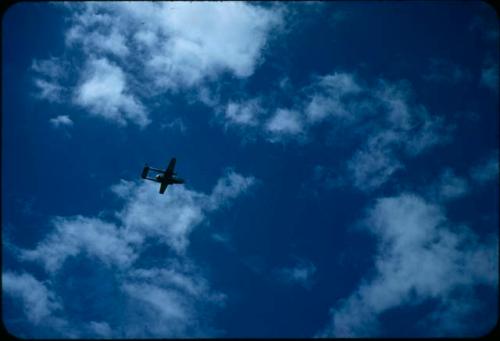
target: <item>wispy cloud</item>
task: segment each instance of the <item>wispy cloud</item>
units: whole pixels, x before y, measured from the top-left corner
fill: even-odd
[[[181,133],[185,133],[187,130],[188,129],[186,125],[182,119],[181,118],[177,118],[172,121],[168,123],[161,124],[161,128],[176,129],[180,131]]]
[[[50,79],[58,79],[64,76],[65,68],[62,62],[59,58],[52,57],[45,60],[36,60],[38,59],[33,60],[31,67],[33,71],[37,72],[37,73]]]
[[[315,265],[310,261],[302,258],[298,258],[294,265],[289,267],[284,267],[276,270],[276,274],[280,280],[284,281],[288,284],[297,284],[302,286],[305,288],[310,289],[313,283],[313,277],[316,271]]]
[[[230,239],[229,235],[221,233],[213,233],[212,235],[211,233],[211,238],[215,241],[224,245],[229,245],[231,239]]]
[[[73,126],[73,122],[69,117],[68,115],[60,115],[56,117],[49,120],[53,127],[57,128],[62,127],[69,127]]]
[[[254,184],[255,179],[229,170],[219,180],[209,194],[197,192],[180,186],[168,188],[167,195],[159,197],[156,184],[122,181],[111,188],[112,192],[123,200],[123,208],[115,212],[114,221],[106,221],[102,218],[78,216],[66,217],[56,217],[52,222],[54,229],[32,250],[16,249],[20,260],[40,263],[54,280],[66,271],[70,271],[71,263],[67,259],[79,257],[82,261],[112,270],[110,276],[117,279],[121,286],[116,288],[118,297],[108,297],[110,305],[119,305],[118,315],[102,320],[79,321],[80,316],[71,316],[72,328],[82,335],[93,337],[169,337],[206,336],[218,332],[210,327],[206,314],[208,306],[218,307],[225,302],[225,295],[212,289],[202,270],[188,258],[189,237],[193,229],[207,219],[209,212],[225,207]],[[8,273],[8,293],[24,293],[13,297],[28,296],[26,287],[37,287],[30,274],[21,278]],[[166,256],[161,264],[150,264],[144,254],[149,249],[160,246],[166,249]],[[117,320],[126,320],[126,328],[116,324]],[[52,307],[48,298],[43,306]],[[40,308],[41,314],[50,309]],[[61,294],[66,301],[72,298]],[[61,302],[63,307],[69,302]]]
[[[348,162],[347,167],[354,186],[359,189],[365,191],[370,191],[379,187],[383,184],[387,182],[390,177],[397,171],[404,168],[402,163],[394,156],[393,145],[401,138],[390,130],[371,137],[363,148],[358,150]]]
[[[266,126],[266,130],[271,133],[272,138],[281,138],[287,136],[300,135],[303,131],[303,123],[300,116],[299,112],[293,110],[283,109],[277,109],[274,115],[267,121]]]
[[[86,252],[89,256],[94,257],[109,265],[115,265],[123,267],[129,266],[137,257],[135,250],[129,245],[122,231],[114,224],[105,222],[99,219],[80,216],[73,217],[57,217],[52,222],[54,229],[52,233],[44,240],[38,244],[36,248],[32,250],[25,250],[20,254],[21,259],[33,261],[42,263],[48,272],[54,272],[59,270],[64,262],[69,257],[73,257],[78,255],[82,252]]]
[[[480,84],[485,87],[491,90],[495,93],[498,93],[499,71],[498,63],[486,63],[481,72]]]
[[[157,187],[149,184],[143,184],[138,187],[134,186],[132,192],[128,193],[127,200],[123,209],[118,214],[128,239],[132,240],[136,243],[142,243],[147,238],[154,238],[169,246],[176,252],[183,253],[186,249],[188,245],[188,237],[193,228],[197,225],[202,222],[205,217],[204,204],[208,197],[204,194],[191,191],[178,187],[173,186],[167,189],[168,195],[162,200],[158,200]]]
[[[466,179],[455,174],[453,170],[448,168],[444,170],[440,177],[437,187],[436,197],[442,200],[448,200],[455,199],[465,196],[469,191],[469,185]]]
[[[67,94],[67,89],[62,84],[66,79],[66,75],[68,67],[66,63],[58,58],[52,57],[45,60],[33,60],[31,67],[31,71],[35,74],[33,82],[37,90],[35,96],[53,103],[60,103],[64,101]]]
[[[80,82],[76,84],[56,82],[51,78],[36,78],[35,82],[42,98],[52,101],[61,101],[65,92],[74,93],[73,103],[82,106],[92,114],[116,122],[123,127],[128,121],[144,128],[150,121],[143,104],[148,98],[161,94],[177,95],[180,90],[191,89],[195,92],[224,75],[230,74],[239,79],[250,77],[263,60],[264,51],[271,32],[278,32],[284,24],[282,5],[263,6],[240,2],[219,3],[201,2],[166,2],[162,3],[144,2],[111,2],[107,3],[85,3],[62,7],[70,14],[69,27],[65,34],[65,42],[68,50],[82,54],[86,63],[82,65],[73,65],[74,70],[80,75]],[[60,73],[54,60],[68,62],[66,57],[33,63],[33,69],[39,73],[56,75]],[[245,115],[233,116],[239,122],[245,121]],[[200,92],[200,101],[206,100]]]
[[[239,103],[235,102],[231,102],[227,103],[224,112],[225,118],[225,122],[231,124],[241,125],[248,126],[255,126],[259,123],[257,117],[261,114],[263,110],[259,103],[259,99],[254,99],[246,101]]]
[[[365,102],[353,107],[356,118],[355,123],[358,129],[367,135],[366,142],[359,147],[347,164],[348,173],[355,187],[362,191],[369,192],[385,184],[396,171],[405,169],[400,156],[413,157],[422,153],[431,147],[440,144],[447,143],[450,139],[452,127],[447,127],[441,117],[431,115],[424,106],[413,103],[411,89],[408,83],[403,82],[397,83],[390,83],[381,79],[377,86],[368,90],[370,94]]]
[[[114,26],[114,20],[110,14],[106,13],[97,14],[97,9],[98,5],[89,4],[79,14],[73,18],[73,24],[65,34],[66,44],[69,47],[74,47],[80,45],[86,54],[99,53],[103,55],[112,55],[123,58],[127,56],[130,52],[126,40],[125,32],[121,31],[120,26]],[[99,30],[96,29],[98,26]]]
[[[37,88],[37,92],[36,96],[42,99],[48,100],[50,102],[62,102],[64,90],[62,86],[55,82],[42,79],[34,79],[34,83]]]
[[[205,322],[200,320],[193,308],[202,301],[204,305],[211,304],[216,306],[224,303],[225,295],[212,291],[207,281],[193,265],[185,262],[172,262],[161,268],[135,269],[128,274],[122,288],[133,301],[135,311],[142,314],[146,318],[127,327],[127,337],[135,337],[175,335],[179,337],[194,336],[206,336],[208,326],[202,326]]]
[[[497,149],[490,155],[477,165],[471,169],[471,176],[473,180],[480,184],[483,184],[496,179],[498,182],[499,172],[499,154]]]
[[[291,84],[281,88],[278,95],[260,95],[253,100],[259,103],[258,110],[247,105],[236,104],[234,100],[226,104],[224,125],[233,126],[234,120],[240,121],[240,128],[246,128],[245,132],[259,132],[262,137],[273,143],[294,141],[308,142],[316,138],[310,133],[316,126],[325,125],[330,131],[329,138],[333,141],[337,138],[341,140],[337,145],[352,150],[336,183],[345,185],[350,183],[356,188],[364,192],[370,192],[386,184],[397,171],[404,171],[403,159],[417,156],[433,147],[450,141],[453,126],[446,123],[443,117],[430,113],[426,107],[416,101],[411,85],[408,81],[392,82],[382,79],[370,81],[348,72],[332,72],[334,73],[313,77],[310,83],[295,91],[291,89]],[[291,105],[283,106],[276,102],[275,97],[289,97]],[[216,110],[220,111],[220,104],[216,104]],[[247,99],[244,103],[253,103]]]
[[[485,16],[475,15],[471,20],[469,24],[468,29],[473,32],[478,33],[480,38],[484,41],[490,43],[497,43],[500,35],[498,23],[494,20],[487,20]],[[483,8],[484,12],[488,11],[492,12],[492,19],[495,15],[493,12],[494,10],[490,6],[490,5],[485,3]]]
[[[441,83],[449,83],[453,84],[465,81],[469,81],[473,79],[470,71],[450,61],[445,60],[441,59],[431,59],[429,64],[428,71],[422,75],[423,79],[430,82]]]
[[[443,204],[466,197],[467,195],[483,188],[492,181],[498,178],[499,173],[498,158],[498,151],[496,150],[485,157],[481,158],[474,164],[470,166],[464,174],[457,174],[456,170],[450,167],[446,167],[442,169],[438,177],[432,176],[423,183],[413,183],[408,189],[418,192],[430,201],[437,202]]]
[[[428,299],[436,300],[441,306],[442,311],[441,318],[447,318],[438,325],[426,326],[431,336],[441,328],[446,328],[445,323],[456,320],[463,326],[470,325],[469,314],[473,312],[475,302],[470,300],[469,289],[480,284],[495,287],[498,283],[498,240],[494,238],[482,241],[466,226],[452,226],[439,206],[426,202],[420,197],[410,194],[402,194],[398,196],[378,199],[373,207],[369,210],[364,223],[366,227],[378,240],[378,249],[375,259],[375,271],[373,275],[364,279],[356,291],[338,303],[331,311],[331,323],[319,334],[323,336],[352,337],[385,335],[378,316],[389,309],[404,305],[414,306]],[[445,330],[445,335],[452,336],[462,335],[463,329]],[[460,304],[465,310],[460,312],[453,308]]]
[[[113,334],[113,332],[107,322],[101,322],[91,321],[89,324],[90,334],[98,337],[107,338],[111,338]]]
[[[150,123],[147,112],[141,102],[133,95],[132,95],[127,87],[126,76],[121,68],[105,58],[89,60],[82,82],[75,91],[74,103],[87,108],[93,115],[100,116],[106,119],[117,123],[121,125],[126,125],[129,120],[143,128]]]
[[[61,309],[61,303],[54,293],[48,289],[46,285],[28,273],[23,273],[19,274],[11,271],[2,272],[2,285],[3,293],[7,295],[12,296],[21,300],[27,318],[34,324],[47,323],[49,319],[53,318],[53,314],[57,311]]]
[[[281,15],[279,11],[243,3],[169,3],[133,4],[119,7],[124,15],[144,23],[138,32],[140,46],[148,51],[148,58],[145,63],[146,71],[153,76],[156,84],[167,89],[175,89],[179,87],[192,87],[209,78],[213,78],[226,70],[241,78],[250,76],[257,65],[269,32],[282,22]],[[155,41],[159,43],[151,49],[151,43]],[[159,35],[168,38],[159,40]]]
[[[227,205],[230,201],[238,196],[242,193],[246,192],[249,188],[257,183],[257,180],[252,176],[246,177],[233,171],[232,169],[227,169],[225,177],[219,179],[211,194],[208,198],[208,203],[207,208],[211,209],[215,209],[223,207]]]
[[[349,101],[346,100],[346,96],[354,95],[360,93],[362,89],[355,79],[354,75],[345,72],[341,73],[336,72],[319,78],[312,86],[315,90],[310,96],[310,102],[306,104],[305,111],[308,120],[313,123],[317,123],[330,116],[340,119],[350,119],[353,113],[349,105]]]

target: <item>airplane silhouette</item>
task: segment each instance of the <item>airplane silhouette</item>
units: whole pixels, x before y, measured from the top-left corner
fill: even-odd
[[[173,184],[184,184],[185,180],[175,177],[176,173],[174,172],[174,168],[176,163],[176,159],[174,156],[171,160],[166,170],[156,169],[158,168],[149,167],[146,163],[143,169],[141,176],[144,179],[154,181],[160,183],[160,188],[159,193],[162,194],[164,193],[168,185]],[[153,179],[147,176],[150,170],[154,172],[158,173]]]

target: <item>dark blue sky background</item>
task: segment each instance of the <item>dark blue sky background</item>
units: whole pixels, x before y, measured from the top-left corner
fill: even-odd
[[[498,314],[498,18],[492,7],[483,2],[442,2],[223,3],[135,4],[135,8],[94,4],[19,3],[9,8],[2,17],[2,158],[3,322],[9,333],[25,337],[167,337],[190,336],[257,337],[364,336],[478,336],[495,326]],[[164,196],[157,194],[157,184],[140,182],[139,175],[144,163],[164,168],[172,156],[177,156],[177,171],[187,184],[169,187]],[[100,222],[111,224],[113,232],[83,237],[69,232],[78,216],[94,219],[92,224],[75,228],[92,231]],[[114,262],[111,254],[120,254],[120,239],[137,257],[130,263]],[[138,269],[167,270],[166,279],[136,276]],[[136,42],[137,31],[158,35],[152,46]],[[323,117],[313,118],[313,98],[323,98]],[[123,179],[129,188],[121,197],[110,189]],[[169,237],[181,235],[189,241],[179,251]],[[137,207],[138,221],[123,213],[126,207]],[[155,70],[154,56],[172,63]],[[200,219],[182,218],[193,209],[202,212]],[[230,114],[230,103],[237,103],[240,121]],[[84,33],[68,43],[72,27]],[[252,120],[244,120],[245,106],[254,99],[256,104],[247,108]],[[61,268],[48,267],[49,258],[60,260]],[[199,291],[189,292],[189,283],[204,285]],[[134,99],[143,107],[132,117]],[[220,293],[226,298],[213,301],[212,293]],[[136,242],[132,233],[139,233],[146,239]],[[217,189],[216,184],[225,179],[230,183]],[[157,295],[152,300],[144,299],[145,292]],[[178,41],[197,47],[183,49]],[[128,52],[119,50],[120,37]],[[124,86],[124,91],[102,90]],[[125,86],[120,81],[120,71],[125,75]],[[151,121],[141,126],[140,116]],[[56,216],[64,221],[57,228]]]

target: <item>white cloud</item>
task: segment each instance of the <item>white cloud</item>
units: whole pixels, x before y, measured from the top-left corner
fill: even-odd
[[[197,337],[218,334],[209,327],[208,308],[222,305],[225,301],[225,295],[212,289],[202,270],[189,260],[186,250],[189,245],[189,236],[194,227],[202,223],[209,212],[223,207],[250,188],[255,182],[254,177],[246,177],[229,170],[218,181],[210,194],[199,193],[182,186],[170,186],[164,196],[158,194],[158,185],[148,182],[135,183],[122,180],[110,190],[124,201],[122,209],[115,213],[115,222],[107,222],[100,218],[78,216],[68,217],[58,217],[53,220],[54,230],[32,250],[19,250],[20,260],[40,262],[51,275],[62,275],[62,266],[69,257],[86,256],[83,261],[92,263],[96,262],[112,268],[110,273],[120,284],[119,297],[102,297],[112,305],[120,306],[115,315],[104,321],[84,321],[80,325],[74,325],[74,329],[92,337]],[[150,248],[159,246],[168,246],[172,252],[166,252],[161,263],[151,264],[143,254]],[[116,319],[124,321],[125,327],[115,324]],[[61,335],[67,335],[68,331],[64,330]]]
[[[338,119],[352,119],[351,114],[351,110],[345,96],[361,93],[362,89],[357,83],[353,75],[348,73],[339,73],[335,73],[318,78],[316,82],[313,86],[316,91],[312,94],[309,102],[305,108],[305,112],[308,119],[311,123],[316,124],[328,117],[332,116]]]
[[[345,72],[336,72],[320,77],[315,77],[311,83],[298,91],[298,98],[294,98],[290,107],[279,107],[275,109],[261,110],[257,116],[252,110],[244,111],[238,102],[229,102],[226,107],[226,123],[238,120],[242,123],[252,122],[252,128],[262,127],[261,133],[271,142],[288,141],[292,139],[303,141],[309,139],[308,132],[315,126],[328,123],[330,127],[330,139],[341,138],[340,145],[350,148],[354,147],[352,155],[344,166],[344,174],[340,174],[336,182],[343,185],[350,181],[356,189],[367,192],[375,190],[383,185],[399,170],[405,169],[401,159],[408,157],[414,157],[437,145],[450,142],[453,126],[446,126],[443,118],[429,113],[425,107],[415,102],[409,82],[402,81],[397,83],[381,80],[370,86],[356,75]],[[262,95],[258,99],[261,109],[264,105],[275,106],[274,100]],[[250,124],[239,124],[248,128]],[[332,177],[327,179],[332,183]]]
[[[59,58],[52,57],[45,60],[40,60],[34,59],[31,66],[31,70],[37,75],[32,79],[37,90],[36,97],[55,103],[60,103],[64,101],[67,91],[67,90],[62,84],[62,83],[67,75],[68,69],[67,63],[63,60]]]
[[[382,185],[397,171],[404,168],[402,164],[393,154],[392,145],[400,137],[389,131],[371,137],[363,149],[359,149],[347,163],[347,169],[355,187],[363,191],[370,191]]]
[[[280,278],[288,283],[293,284],[298,284],[308,289],[310,289],[312,285],[314,275],[316,271],[316,268],[313,263],[307,260],[303,259],[298,259],[295,265],[290,267],[285,267],[277,270],[277,274]]]
[[[462,324],[471,324],[467,314],[472,310],[454,314],[453,306],[471,303],[471,310],[474,304],[467,300],[468,289],[478,284],[482,284],[494,287],[498,285],[498,240],[492,238],[486,241],[480,241],[472,231],[463,226],[450,226],[440,207],[426,202],[417,196],[409,194],[402,194],[398,196],[379,199],[368,212],[365,222],[366,229],[376,236],[378,242],[374,275],[364,279],[356,291],[336,305],[331,311],[331,323],[319,334],[323,336],[347,337],[374,336],[383,335],[378,318],[383,312],[406,304],[417,305],[427,299],[434,299],[443,305],[449,319],[459,319]],[[432,336],[440,327],[435,325],[428,330]],[[457,331],[450,331],[450,336],[457,336]]]
[[[126,57],[129,53],[126,40],[125,33],[120,30],[123,28],[116,24],[116,20],[111,13],[104,12],[101,4],[97,3],[88,3],[84,4],[79,4],[67,8],[75,11],[72,20],[72,24],[65,34],[65,42],[68,47],[77,47],[81,46],[86,55],[90,55],[98,53],[102,56],[108,54],[120,57]]]
[[[145,128],[150,122],[147,112],[142,103],[148,98],[166,93],[174,94],[186,89],[195,90],[200,89],[199,100],[210,104],[212,100],[203,95],[203,87],[208,83],[228,74],[240,79],[250,77],[262,61],[271,32],[279,32],[284,22],[282,5],[264,6],[242,2],[111,2],[107,3],[86,3],[63,7],[72,13],[69,27],[65,34],[66,46],[69,50],[84,54],[87,63],[81,70],[76,66],[81,78],[80,83],[63,85],[54,78],[46,79],[49,74],[59,77],[64,74],[56,62],[69,64],[69,58],[53,58],[42,62],[34,61],[32,69],[43,74],[46,78],[36,78],[35,83],[42,98],[55,102],[62,102],[66,91],[74,94],[73,103],[84,107],[92,114],[117,123],[123,127],[128,121]],[[231,117],[236,123],[252,124],[247,113]]]
[[[183,337],[206,336],[212,334],[205,326],[201,326],[202,322],[199,315],[194,311],[194,307],[201,302],[205,304],[219,305],[224,303],[225,295],[213,291],[207,281],[193,265],[184,260],[180,262],[169,262],[163,268],[137,269],[130,271],[124,279],[122,289],[132,300],[132,310],[144,317],[137,321],[131,321],[126,330],[127,337],[154,336],[168,336]]]
[[[436,181],[428,185],[424,191],[427,192],[426,197],[436,201],[443,202],[458,199],[463,197],[475,189],[475,185],[483,185],[495,179],[498,179],[499,170],[498,165],[498,151],[494,151],[486,158],[479,163],[469,168],[468,176],[458,176],[453,169],[449,168],[444,169]]]
[[[275,114],[267,121],[266,128],[268,131],[276,136],[283,135],[295,135],[299,134],[303,132],[303,124],[299,112],[291,110],[283,109],[277,109]]]
[[[159,84],[168,88],[175,88],[179,86],[193,86],[226,70],[241,78],[250,76],[253,72],[258,63],[269,32],[280,24],[282,19],[280,12],[246,3],[237,2],[221,3],[181,3],[155,4],[156,10],[150,13],[148,32],[160,32],[167,37],[151,54],[146,64],[148,71],[156,74],[155,81]]]
[[[414,123],[414,119],[412,109],[409,103],[411,93],[409,84],[405,82],[391,83],[384,80],[380,80],[378,86],[373,91],[377,99],[383,107],[384,111],[383,118],[389,125],[389,127],[398,130],[409,130]]]
[[[139,249],[148,237],[167,245],[178,254],[184,254],[189,242],[189,236],[193,228],[204,220],[207,212],[222,207],[248,189],[256,180],[252,177],[245,177],[230,170],[226,175],[218,181],[210,195],[189,190],[182,186],[170,186],[164,196],[159,197],[157,185],[145,181],[139,184],[122,180],[110,189],[121,198],[126,200],[122,209],[115,214],[120,224],[107,222],[100,219],[80,216],[68,217],[58,217],[53,220],[54,231],[33,250],[23,250],[20,258],[43,263],[47,271],[56,272],[68,257],[76,256],[83,252],[98,259],[106,264],[125,268],[131,266],[139,256]]]
[[[125,37],[115,28],[110,28],[106,31],[110,31],[105,34],[95,31],[88,31],[92,28],[83,26],[73,26],[66,34],[66,42],[71,46],[72,44],[81,43],[83,48],[88,54],[98,52],[104,54],[109,54],[121,57],[126,57],[129,53],[129,48],[127,47]]]
[[[305,110],[306,115],[308,120],[313,123],[317,123],[325,119],[330,115],[341,117],[346,117],[348,114],[347,110],[339,100],[329,98],[324,96],[314,95],[311,100],[308,104]]]
[[[192,191],[187,190],[183,187],[175,186],[170,186],[167,190],[166,195],[161,197],[158,201],[158,189],[156,185],[147,183],[135,187],[128,197],[125,205],[118,215],[124,226],[126,237],[131,240],[142,243],[145,238],[154,238],[168,245],[175,251],[179,253],[183,253],[188,245],[188,237],[193,228],[197,225],[202,222],[205,217],[203,203],[206,199],[206,195]]]
[[[121,68],[104,58],[92,60],[88,63],[83,80],[75,92],[74,102],[86,108],[93,114],[115,122],[121,125],[126,125],[128,120],[142,127],[144,127],[150,123],[147,112],[139,100],[128,91],[127,87],[125,74]]]
[[[246,192],[250,187],[256,184],[257,180],[253,176],[246,177],[235,172],[231,170],[227,170],[225,177],[219,179],[210,196],[208,201],[209,205],[207,207],[211,209],[216,209],[223,206],[227,204],[230,200],[235,198],[242,193]]]
[[[215,241],[219,243],[221,243],[229,247],[230,239],[229,235],[220,233],[212,233],[211,236],[211,238]]]
[[[420,108],[415,111],[419,112],[415,114],[416,122],[413,126],[404,132],[401,136],[401,142],[405,151],[408,156],[415,156],[425,151],[434,146],[449,143],[451,140],[451,134],[454,128],[453,124],[446,126],[443,118],[441,117],[429,115],[425,109]]]
[[[158,200],[157,186],[150,184],[144,184],[135,188],[128,196],[128,201],[119,216],[124,225],[127,234],[130,238],[142,240],[147,237],[153,237],[167,244],[175,251],[180,254],[184,254],[189,242],[189,235],[194,227],[204,220],[206,212],[220,208],[239,195],[247,190],[256,180],[252,177],[246,177],[231,171],[218,181],[211,194],[207,195],[188,190],[183,187],[173,186],[167,189],[167,194],[162,200]]]
[[[60,115],[56,117],[49,120],[53,127],[57,128],[60,127],[69,126],[67,127],[73,126],[73,122],[69,117],[68,115]]]
[[[231,102],[227,103],[224,113],[227,121],[229,123],[240,125],[255,126],[258,124],[257,116],[261,114],[263,110],[260,106],[258,99],[251,100],[239,103],[235,102]]]
[[[164,123],[160,126],[163,130],[163,128],[174,129],[178,130],[182,133],[184,133],[186,132],[188,128],[187,127],[183,120],[181,118],[177,118],[168,123]]]
[[[462,337],[468,334],[467,330],[470,330],[470,325],[462,322],[470,318],[471,313],[481,313],[481,302],[471,294],[465,293],[462,294],[465,298],[458,304],[452,300],[447,299],[443,299],[441,303],[437,305],[434,311],[417,324],[423,328],[428,328],[429,325],[439,326],[439,329],[434,329],[434,337],[445,337],[451,335],[457,335],[458,337]],[[489,319],[485,318],[483,321],[479,321],[475,324],[477,325],[485,324],[483,323]]]
[[[48,272],[54,272],[59,270],[63,263],[67,258],[76,256],[83,252],[100,260],[106,264],[122,267],[130,266],[137,257],[136,251],[127,243],[126,237],[120,229],[114,224],[105,222],[99,219],[80,216],[66,218],[64,217],[58,217],[53,220],[54,230],[46,239],[39,243],[35,249],[31,250],[23,250],[20,256],[22,260],[27,260],[41,262]]]
[[[357,83],[353,75],[348,73],[343,72],[341,73],[335,72],[335,73],[321,77],[319,79],[319,85],[330,94],[336,97],[339,97],[345,95],[359,93],[362,89]]]
[[[31,275],[27,273],[18,274],[13,272],[8,271],[2,273],[2,289],[4,294],[20,299],[23,305],[24,310],[27,317],[32,323],[37,324],[46,323],[57,310],[61,309],[61,305],[54,293],[49,290],[46,285]]]
[[[485,87],[491,89],[493,92],[498,93],[499,71],[498,64],[494,63],[490,63],[490,64],[485,66],[482,70],[481,73],[480,84]]]
[[[354,186],[363,191],[371,191],[386,183],[397,170],[404,168],[400,160],[402,155],[415,156],[435,145],[445,143],[449,141],[450,128],[445,128],[443,121],[440,117],[432,117],[423,106],[411,104],[411,99],[409,86],[403,83],[399,84],[390,84],[382,80],[375,89],[371,90],[373,97],[371,107],[381,110],[379,119],[361,128],[367,130],[369,136],[366,143],[354,155],[347,163],[347,168],[350,172]]]
[[[136,185],[137,184],[133,182],[120,179],[120,182],[111,186],[110,189],[114,194],[120,198],[124,199],[128,197],[134,190]]]
[[[38,92],[36,96],[41,99],[45,99],[51,102],[62,102],[63,98],[64,88],[57,83],[51,81],[47,81],[43,79],[35,79],[34,82],[37,88]]]
[[[311,83],[298,91],[299,96],[294,98],[290,107],[279,107],[275,109],[261,109],[265,106],[277,106],[271,97],[261,96],[253,99],[254,103],[259,103],[258,109],[248,105],[252,100],[240,103],[233,101],[227,103],[225,109],[226,124],[238,122],[241,127],[252,128],[259,127],[262,134],[270,142],[288,141],[292,139],[303,141],[309,139],[308,132],[315,126],[328,123],[330,127],[330,137],[332,141],[337,137],[342,140],[338,144],[354,150],[344,167],[344,174],[340,174],[337,183],[346,184],[348,180],[357,189],[367,192],[375,190],[383,185],[399,170],[404,170],[402,159],[414,157],[437,145],[450,142],[454,126],[448,125],[442,117],[429,113],[426,107],[415,102],[409,82],[390,82],[380,79],[372,86],[352,74],[344,72],[335,72],[321,77],[315,77]]]
[[[463,178],[458,176],[451,169],[447,169],[441,174],[440,178],[437,191],[437,196],[442,199],[447,200],[459,198],[463,196],[469,192],[469,186],[467,180]]]
[[[156,85],[164,89],[174,90],[179,88],[195,86],[226,71],[233,73],[237,77],[242,78],[250,76],[258,65],[270,31],[280,26],[282,22],[282,13],[274,7],[268,9],[253,4],[237,2],[218,3],[202,2],[194,2],[137,3],[90,4],[75,14],[73,26],[67,33],[67,44],[81,43],[85,49],[100,52],[110,52],[125,58],[131,47],[141,52],[138,61],[144,71]]]
[[[124,284],[123,289],[134,299],[147,303],[148,307],[153,308],[154,314],[160,314],[162,320],[166,320],[170,322],[170,325],[162,326],[167,330],[160,331],[166,335],[178,334],[179,330],[169,330],[183,324],[182,321],[186,321],[187,315],[180,297],[174,291],[162,289],[152,285],[144,284]]]
[[[65,70],[64,62],[58,58],[52,57],[45,60],[38,60],[34,59],[31,67],[33,71],[44,77],[48,78],[52,80],[56,80],[61,78],[64,76]]]
[[[207,288],[206,280],[200,278],[198,281],[189,274],[185,274],[180,271],[179,267],[174,265],[169,268],[135,269],[129,273],[129,278],[134,280],[141,279],[141,280],[154,281],[158,285],[165,288],[171,288],[180,290],[194,296],[198,296],[204,294]]]
[[[104,338],[111,338],[113,334],[113,332],[110,327],[108,323],[104,322],[100,322],[92,321],[89,323],[89,327],[91,331],[91,334]]]

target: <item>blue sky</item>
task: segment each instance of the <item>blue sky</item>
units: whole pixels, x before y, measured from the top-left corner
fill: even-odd
[[[280,337],[433,336],[479,336],[491,330],[498,319],[498,38],[498,19],[492,7],[483,2],[385,2],[147,3],[19,3],[9,8],[2,20],[2,315],[5,328],[16,336],[34,338]],[[177,171],[187,184],[169,187],[164,195],[158,194],[158,184],[140,180],[143,163],[164,168],[172,156],[177,157]]]

